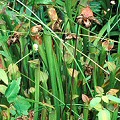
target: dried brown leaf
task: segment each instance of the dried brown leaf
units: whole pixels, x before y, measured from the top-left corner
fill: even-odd
[[[115,95],[120,91],[118,89],[111,89],[106,93],[111,95]]]
[[[42,43],[42,37],[38,34],[31,36],[32,40],[36,42],[38,42],[39,45],[43,44]]]
[[[57,21],[58,19],[57,13],[55,9],[55,8],[52,7],[48,9],[48,13],[51,20],[52,21]]]
[[[104,47],[106,51],[108,51],[112,50],[113,46],[114,47],[113,43],[108,40],[107,40],[102,43],[102,47]]]
[[[74,73],[73,77],[76,78],[78,76],[79,72],[78,71],[74,69]],[[73,68],[68,68],[68,71],[71,77],[72,77],[73,72]]]
[[[33,26],[31,29],[31,33],[32,35],[37,34],[39,33],[37,32],[41,32],[43,29],[41,25],[35,25],[37,26]]]
[[[19,42],[20,34],[17,32],[16,32],[11,36],[9,37],[7,42],[8,46],[11,46],[11,44],[15,44],[15,43]]]
[[[82,98],[83,102],[88,103],[89,103],[90,100],[89,99],[87,95],[83,94],[82,93]]]
[[[88,6],[84,8],[81,13],[84,17],[88,18],[92,16],[94,16],[93,13],[93,12],[90,8],[90,6]]]
[[[62,31],[61,26],[62,20],[58,18],[57,21],[55,21],[52,25],[52,30],[55,31]]]

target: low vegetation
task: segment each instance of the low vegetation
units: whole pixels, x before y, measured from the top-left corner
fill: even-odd
[[[120,0],[43,0],[0,0],[0,120],[119,120],[120,118],[120,85],[120,12]]]

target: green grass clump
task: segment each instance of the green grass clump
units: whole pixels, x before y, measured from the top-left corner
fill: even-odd
[[[40,0],[36,1],[32,0],[23,0],[22,2],[19,0],[9,0],[4,2],[0,1],[0,120],[10,120],[19,119],[28,120],[26,119],[35,120],[99,120],[119,120],[120,93],[119,91],[120,79],[120,13],[120,0],[116,1],[104,0],[76,0]]]

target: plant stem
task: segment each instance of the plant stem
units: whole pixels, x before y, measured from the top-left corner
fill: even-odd
[[[40,64],[38,59],[37,64],[35,70],[35,100],[36,102],[34,106],[34,113],[35,111],[34,116],[34,120],[38,120],[39,117],[38,116],[39,111],[38,110],[39,106],[38,102],[39,104],[39,92],[40,94],[39,88],[40,74]]]
[[[83,111],[83,116],[84,120],[88,120],[89,110],[87,107],[89,106],[85,104],[85,106],[83,107],[85,107]]]
[[[58,90],[57,85],[56,79],[55,68],[54,60],[53,53],[52,43],[52,39],[51,35],[45,33],[43,36],[43,41],[44,39],[46,53],[47,57],[48,67],[49,72],[51,81],[52,91],[55,96],[58,97],[58,92],[57,88]],[[57,118],[61,118],[59,117],[60,115],[59,102],[54,98],[54,104],[57,111]]]

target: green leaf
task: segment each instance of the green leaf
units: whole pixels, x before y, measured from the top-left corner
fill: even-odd
[[[7,42],[7,41],[9,37],[10,36],[0,36],[0,45],[1,47],[3,43]]]
[[[39,4],[51,4],[52,2],[52,0],[36,0],[36,2],[34,3]]]
[[[5,92],[7,88],[5,85],[0,85],[0,93],[5,94]]]
[[[99,14],[101,10],[101,2],[90,2],[90,6],[93,12]]]
[[[110,117],[110,112],[106,109],[102,110],[98,113],[98,120],[111,120]]]
[[[54,110],[52,110],[49,115],[49,120],[56,120],[57,118],[56,119],[57,114],[56,116],[56,111]]]
[[[94,107],[97,111],[101,111],[103,108],[103,107],[100,103],[98,104]]]
[[[8,84],[8,78],[6,72],[2,69],[0,69],[0,78],[7,86]]]
[[[93,98],[90,102],[90,107],[92,107],[92,108],[99,104],[101,102],[101,98],[99,97],[95,97],[97,98]]]
[[[74,59],[73,56],[70,55],[70,53],[66,52],[64,56],[64,59],[67,64],[71,64]]]
[[[14,102],[20,89],[20,84],[21,78],[16,79],[18,80],[13,80],[8,87],[8,88],[5,93],[5,97],[6,96],[9,103]]]
[[[107,96],[102,96],[102,100],[106,103],[109,103],[109,100]]]
[[[18,115],[28,115],[28,109],[29,109],[31,105],[30,104],[24,97],[20,96],[18,96],[14,102],[14,107],[16,108]]]
[[[99,94],[103,94],[104,92],[103,88],[99,86],[94,87],[96,88],[96,92]]]
[[[12,116],[16,115],[16,111],[14,110],[10,110],[10,112]]]
[[[114,96],[110,95],[105,95],[109,98],[108,99],[116,103],[120,103],[120,98],[118,98]]]
[[[79,97],[79,95],[75,94],[72,96],[72,100],[73,100]]]
[[[116,66],[114,62],[107,62],[108,68],[110,71],[114,71],[116,68]]]
[[[5,57],[6,57],[6,58],[9,62],[11,59],[12,58],[8,55],[9,54],[4,51],[0,51],[0,54]]]

